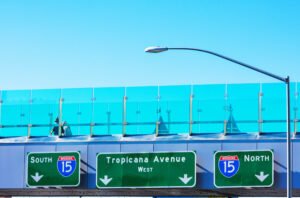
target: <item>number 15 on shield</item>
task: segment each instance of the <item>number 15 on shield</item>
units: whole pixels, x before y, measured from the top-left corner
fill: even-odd
[[[232,155],[234,156],[220,156],[218,163],[218,167],[222,175],[228,178],[230,178],[234,176],[238,171],[239,169],[240,163],[239,159],[237,155]]]

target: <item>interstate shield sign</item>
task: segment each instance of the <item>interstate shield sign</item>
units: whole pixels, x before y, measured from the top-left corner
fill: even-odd
[[[59,172],[62,176],[67,177],[71,176],[74,172],[76,168],[76,160],[75,156],[59,156],[58,159],[57,163],[57,167]]]
[[[237,173],[239,169],[240,163],[239,159],[237,155],[232,155],[234,156],[220,156],[218,164],[219,169],[222,175],[228,178],[230,178],[234,176]]]

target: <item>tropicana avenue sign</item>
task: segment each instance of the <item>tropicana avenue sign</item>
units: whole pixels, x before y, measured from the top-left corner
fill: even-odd
[[[97,165],[96,184],[98,188],[147,188],[156,187],[160,188],[167,187],[194,187],[196,183],[196,154],[193,152],[155,152],[151,153],[105,153],[107,154],[99,153],[97,156]]]

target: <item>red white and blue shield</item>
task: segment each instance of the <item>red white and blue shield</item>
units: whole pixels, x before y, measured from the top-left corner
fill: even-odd
[[[235,156],[220,156],[218,163],[218,166],[220,171],[222,175],[228,178],[230,178],[234,176],[238,171],[239,169],[240,163],[239,159],[237,155],[233,155]]]
[[[67,177],[71,176],[74,172],[76,168],[76,160],[75,156],[59,156],[58,159],[57,163],[57,167],[59,172],[62,176]]]

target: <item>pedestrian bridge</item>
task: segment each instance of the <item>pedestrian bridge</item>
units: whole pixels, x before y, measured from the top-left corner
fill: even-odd
[[[286,89],[284,83],[264,83],[262,84],[226,84],[132,87],[90,88],[31,90],[1,90],[0,96],[0,196],[14,195],[77,196],[97,195],[102,196],[239,196],[284,196],[286,187]],[[196,186],[192,188],[146,189],[112,189],[98,190],[96,186],[96,157],[98,153],[163,152],[168,151],[193,151],[197,154],[196,165]],[[214,152],[219,151],[262,150],[266,149],[274,151],[274,185],[268,188],[249,188],[219,189],[214,186]],[[54,189],[44,188],[29,188],[26,184],[26,166],[27,154],[31,152],[58,152],[60,151],[78,151],[81,156],[80,186],[73,188],[63,187]],[[297,153],[300,149],[299,128],[299,88],[296,83],[291,83],[291,110],[292,160],[293,190],[294,195],[300,196],[300,161]],[[62,134],[63,126],[69,126],[70,132]],[[59,127],[57,135],[50,134],[54,127]]]

